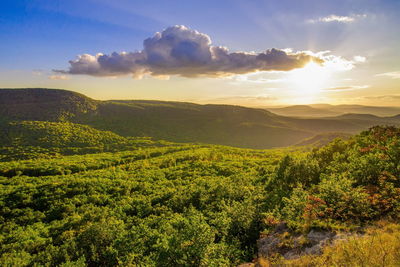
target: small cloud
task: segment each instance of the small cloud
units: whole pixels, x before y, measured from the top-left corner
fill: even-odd
[[[325,61],[324,61],[323,65],[333,71],[348,71],[354,68],[356,62],[353,62],[355,61],[345,59],[339,56],[328,55],[323,57]]]
[[[43,74],[43,70],[37,69],[33,70],[32,69],[32,74],[37,76],[41,76]]]
[[[320,17],[316,19],[311,19],[306,21],[309,23],[313,23],[311,24],[318,23],[330,23],[334,22],[339,23],[351,23],[356,21],[357,20],[364,19],[368,16],[365,14],[353,14],[348,16],[344,16],[336,15],[333,14],[325,17]]]
[[[65,75],[52,75],[47,77],[51,80],[68,80],[71,78]]]
[[[155,78],[159,80],[170,80],[170,75],[154,75],[154,79]]]
[[[250,73],[252,74],[236,75],[233,79],[237,82],[244,82],[258,84],[277,83],[283,82],[283,79],[271,79],[254,75],[254,73]]]
[[[347,86],[331,87],[327,88],[324,90],[331,91],[347,91],[354,90],[365,89],[371,87],[368,85],[355,85],[353,86]]]
[[[357,63],[365,63],[367,61],[366,57],[360,56],[354,56],[353,59],[354,62]]]
[[[390,72],[377,74],[374,76],[383,77],[389,77],[393,79],[400,79],[400,71],[393,71],[395,72]]]

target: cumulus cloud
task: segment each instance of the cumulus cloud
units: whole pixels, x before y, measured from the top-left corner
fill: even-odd
[[[65,75],[51,75],[47,77],[51,80],[69,80],[69,77]]]
[[[228,76],[238,74],[244,74],[262,71],[287,71],[297,68],[301,68],[309,62],[313,61],[319,64],[324,64],[330,61],[338,60],[338,57],[321,53],[313,53],[309,51],[294,52],[286,49],[282,50],[273,48],[260,53],[248,52],[231,52],[225,47],[211,45],[211,38],[207,35],[183,26],[174,26],[157,33],[152,37],[144,40],[143,50],[135,52],[115,52],[109,55],[101,54],[94,55],[86,54],[80,55],[74,60],[69,61],[70,65],[69,70],[55,70],[55,72],[63,74],[82,74],[94,76],[114,76],[131,75],[135,78],[140,78],[146,75],[163,78],[173,75],[177,75],[185,77],[197,77],[201,76],[212,77]]]
[[[400,79],[400,71],[396,71],[394,72],[390,72],[377,74],[374,76],[378,76],[389,77],[393,79]]]
[[[342,16],[331,14],[333,15],[331,15],[324,17],[320,17],[316,19],[311,19],[306,22],[311,23],[329,23],[333,22],[340,23],[351,23],[356,21],[357,20],[366,18],[368,16],[365,14],[355,14],[347,16]]]

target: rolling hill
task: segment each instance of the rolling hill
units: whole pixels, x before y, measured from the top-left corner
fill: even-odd
[[[0,142],[4,145],[12,145],[17,143],[20,145],[30,145],[46,147],[69,147],[73,146],[80,147],[103,145],[121,143],[126,143],[127,139],[109,131],[100,131],[88,126],[71,123],[38,121],[19,121],[5,124],[1,124],[2,131],[0,134]]]
[[[37,88],[39,89],[0,89],[0,120],[12,121],[33,120],[58,122],[63,121],[87,125],[99,130],[110,131],[125,137],[134,136],[146,136],[176,142],[196,142],[225,145],[248,148],[267,148],[289,146],[320,133],[333,132],[356,133],[377,124],[390,125],[400,125],[400,116],[383,117],[360,115],[355,114],[343,116],[320,118],[301,118],[281,116],[264,109],[260,109],[229,105],[201,105],[192,103],[142,100],[121,100],[97,101],[80,94],[64,90]]]
[[[20,121],[4,122],[0,122],[1,131],[0,134],[0,161],[45,158],[52,158],[64,155],[83,154],[105,152],[111,152],[122,151],[151,146],[154,147],[168,146],[170,143],[163,141],[156,141],[146,137],[123,137],[110,131],[103,131],[95,129],[87,125],[77,124],[69,122],[28,121]],[[173,144],[176,146],[180,144]]]
[[[37,120],[60,121],[68,120],[75,116],[96,110],[98,101],[93,100],[81,94],[65,90],[53,90],[37,88],[26,88],[24,89],[0,89],[0,117],[19,120]]]

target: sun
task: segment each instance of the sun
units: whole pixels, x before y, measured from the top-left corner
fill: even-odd
[[[330,72],[328,68],[311,61],[305,67],[291,71],[288,75],[287,80],[291,89],[298,91],[300,95],[312,95],[316,94],[324,88],[326,88],[329,80]]]

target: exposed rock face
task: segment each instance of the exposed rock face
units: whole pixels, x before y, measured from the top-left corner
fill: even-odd
[[[312,230],[306,235],[292,233],[285,223],[282,223],[278,225],[273,233],[258,240],[258,258],[268,258],[278,254],[282,255],[286,259],[295,259],[303,255],[318,254],[322,253],[324,247],[333,243],[337,240],[342,240],[348,238],[350,234],[342,233],[338,233],[327,231],[322,231]]]

